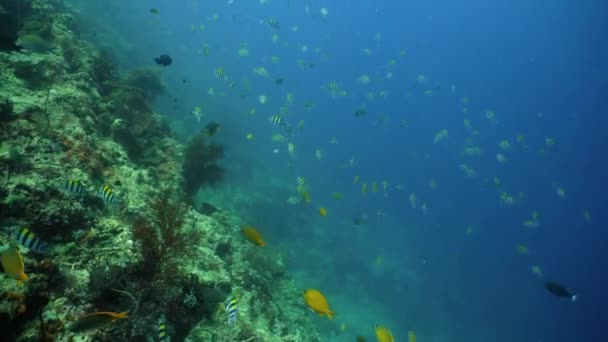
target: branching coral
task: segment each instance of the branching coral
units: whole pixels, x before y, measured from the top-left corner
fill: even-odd
[[[217,163],[224,155],[224,146],[212,142],[208,142],[205,134],[202,132],[191,139],[188,144],[185,151],[183,166],[184,188],[185,192],[192,197],[202,186],[209,185],[214,185],[218,183],[223,179],[224,171]]]
[[[152,101],[157,96],[163,93],[165,88],[161,80],[159,71],[155,69],[149,68],[140,68],[131,71],[128,75],[126,80],[126,84],[132,87],[140,89],[144,92],[148,101]]]
[[[168,187],[156,194],[148,204],[152,211],[152,220],[148,221],[141,218],[134,221],[133,226],[133,234],[141,244],[143,260],[142,269],[142,275],[145,280],[166,283],[172,283],[179,278],[179,265],[183,260],[187,260],[196,251],[196,247],[202,235],[196,231],[188,231],[185,226],[188,207],[172,187]]]

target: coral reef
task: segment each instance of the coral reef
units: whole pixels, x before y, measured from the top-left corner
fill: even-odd
[[[174,138],[161,116],[153,112],[152,101],[162,90],[162,83],[156,73],[140,70],[122,78],[107,52],[100,52],[79,38],[76,15],[58,1],[48,0],[2,2],[5,10],[16,11],[14,4],[22,4],[19,21],[1,22],[0,29],[16,40],[30,34],[43,40],[46,47],[11,54],[11,48],[0,50],[0,169],[3,173],[0,189],[0,245],[8,243],[15,225],[27,227],[50,246],[47,254],[23,253],[25,272],[30,279],[22,286],[4,273],[0,272],[0,326],[5,341],[143,341],[155,338],[159,315],[166,314],[170,334],[173,341],[322,341],[309,320],[311,316],[301,303],[301,294],[291,280],[279,254],[257,248],[242,238],[237,218],[219,208],[203,205],[198,213],[186,198],[201,187],[221,181],[223,170],[216,164],[223,155],[223,147],[210,141],[209,130],[193,138],[184,149]],[[103,328],[80,332],[71,331],[70,327],[80,315],[99,311],[128,311],[129,318]],[[229,324],[222,306],[230,294],[238,298],[238,317],[236,324]],[[65,187],[67,179],[77,180],[83,190],[76,193]],[[110,189],[115,201],[110,202],[99,194],[102,185]]]
[[[214,185],[220,182],[223,178],[224,171],[217,163],[224,155],[224,146],[211,142],[210,141],[204,129],[197,135],[191,138],[186,147],[184,155],[183,170],[183,175],[184,181],[183,186],[184,190],[188,195],[192,196],[198,191],[200,187],[207,185]]]

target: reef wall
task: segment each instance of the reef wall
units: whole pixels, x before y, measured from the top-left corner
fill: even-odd
[[[79,38],[77,13],[59,0],[3,1],[0,16],[13,19],[0,22],[0,207],[0,245],[15,243],[15,235],[27,228],[33,234],[27,244],[39,239],[49,246],[44,252],[22,251],[24,271],[30,279],[19,285],[6,268],[0,275],[0,330],[7,341],[137,341],[156,340],[160,315],[166,315],[169,336],[175,341],[322,341],[309,320],[311,314],[304,306],[301,293],[292,282],[279,254],[253,245],[243,238],[230,213],[219,209],[199,211],[192,208],[183,190],[183,147],[175,139],[161,116],[153,111],[153,99],[164,87],[156,69],[141,69],[121,76],[109,56]],[[128,312],[128,318],[85,329],[83,315],[102,312]],[[238,298],[238,318],[230,324],[224,308],[228,295]]]

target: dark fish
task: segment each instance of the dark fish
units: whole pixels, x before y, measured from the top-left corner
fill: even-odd
[[[155,14],[155,15],[159,13],[159,10],[156,8],[150,8],[150,10],[149,10],[151,14]]]
[[[361,117],[365,115],[367,113],[366,110],[362,109],[358,109],[360,110],[355,111],[354,116],[357,117]]]
[[[280,85],[282,85],[284,81],[284,79],[282,78],[275,80],[275,84]]]
[[[156,58],[155,59],[156,63],[158,64],[166,67],[172,63],[172,59],[169,55],[163,54]]]
[[[545,290],[546,289],[552,294],[558,297],[569,298],[573,301],[576,301],[576,295],[572,293],[566,288],[562,285],[558,283],[550,281],[548,281],[544,283]]]

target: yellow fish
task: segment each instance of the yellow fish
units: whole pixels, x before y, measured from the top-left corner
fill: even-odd
[[[372,182],[371,186],[373,194],[374,193],[376,193],[378,189],[378,184],[376,182]]]
[[[327,300],[323,294],[319,290],[313,289],[308,289],[304,291],[304,299],[307,305],[311,310],[315,312],[321,316],[326,316],[331,320],[335,314],[330,308]]]
[[[244,226],[242,230],[242,234],[251,242],[255,245],[261,247],[265,246],[265,241],[264,241],[262,236],[255,227],[249,226]]]
[[[364,183],[362,185],[361,191],[363,195],[365,195],[367,190],[367,185],[368,184]]]
[[[324,217],[327,215],[327,211],[326,208],[322,207],[319,210],[319,212],[320,216]]]
[[[246,135],[246,139],[249,140],[254,140],[254,136],[253,133],[249,133]]]
[[[29,280],[29,278],[24,272],[24,263],[23,258],[19,252],[17,247],[11,244],[11,245],[0,248],[0,261],[3,268],[6,273],[12,278],[17,280],[18,285],[22,285],[24,280],[25,281]]]
[[[412,331],[408,331],[408,341],[411,342],[416,342],[416,336],[414,332]]]
[[[392,334],[390,330],[387,328],[383,326],[375,326],[375,331],[376,337],[378,342],[394,342],[394,339]]]

